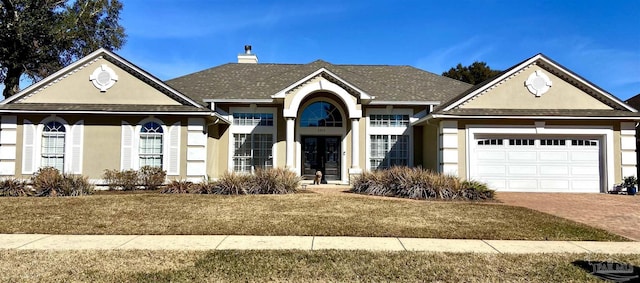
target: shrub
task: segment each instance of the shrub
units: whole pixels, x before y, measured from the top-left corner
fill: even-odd
[[[54,197],[59,196],[75,196],[88,195],[93,193],[94,186],[88,181],[88,177],[79,175],[62,174],[56,169],[52,167],[45,167],[40,169],[32,176],[31,181],[35,196],[50,196]]]
[[[31,194],[31,190],[27,188],[26,181],[13,178],[8,178],[0,180],[0,196],[15,197],[29,196]]]
[[[354,177],[351,191],[356,193],[417,199],[439,199],[448,200],[460,198],[467,200],[480,200],[493,198],[493,191],[487,188],[486,184],[475,181],[467,181],[463,182],[458,178],[454,176],[437,173],[419,168],[399,167],[392,167],[392,168],[370,172],[365,172],[359,176]]]
[[[139,182],[138,177],[138,171],[134,170],[110,170],[108,169],[104,171],[103,178],[106,182],[110,190],[118,189],[125,190],[136,190]]]
[[[64,196],[63,185],[63,177],[60,173],[58,169],[51,167],[43,167],[38,170],[31,178],[31,182],[36,196],[52,196],[54,197],[59,195]]]
[[[216,188],[216,182],[213,182],[205,181],[201,183],[194,183],[191,188],[190,193],[197,194],[213,194]]]
[[[138,174],[139,184],[143,186],[146,190],[152,190],[156,189],[163,184],[164,184],[166,175],[166,171],[162,170],[162,168],[153,166],[144,166],[139,169]]]
[[[251,175],[231,172],[225,172],[221,178],[215,183],[215,187],[213,191],[214,194],[231,195],[236,195],[247,194],[247,189],[246,189],[249,185],[249,180]]]
[[[62,187],[65,192],[64,196],[76,196],[91,195],[94,190],[94,185],[90,183],[88,177],[80,175],[64,174],[62,181]]]
[[[264,170],[262,169],[256,170],[255,174],[250,176],[247,191],[248,194],[282,194],[293,193],[297,191],[301,178],[291,171],[283,168],[277,168]]]
[[[191,193],[193,189],[194,185],[192,182],[183,180],[174,180],[167,184],[167,186],[160,192],[163,193],[180,194]]]

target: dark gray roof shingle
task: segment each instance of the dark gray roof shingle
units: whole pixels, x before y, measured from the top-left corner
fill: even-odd
[[[230,63],[170,80],[165,83],[198,101],[202,101],[206,99],[266,99],[320,69],[324,68],[355,87],[376,98],[376,100],[389,101],[445,101],[472,87],[468,84],[408,66],[368,65],[336,65],[320,60],[306,64],[240,64]]]

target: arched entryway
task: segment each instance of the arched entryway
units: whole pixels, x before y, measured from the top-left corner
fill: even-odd
[[[329,99],[323,98],[316,98],[308,101],[302,105],[298,120],[299,141],[301,148],[300,153],[301,175],[306,179],[313,179],[317,171],[322,171],[324,178],[328,181],[342,180],[343,164],[345,163],[343,159],[343,148],[342,144],[346,133],[344,115],[341,105]]]

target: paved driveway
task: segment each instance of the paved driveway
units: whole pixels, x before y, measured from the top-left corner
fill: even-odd
[[[599,194],[542,193],[519,193],[497,192],[497,199],[508,205],[520,206],[529,208],[561,217],[584,223],[591,226],[601,228],[640,242],[640,195],[633,196],[621,195]]]

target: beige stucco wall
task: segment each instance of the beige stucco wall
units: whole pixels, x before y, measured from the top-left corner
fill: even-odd
[[[70,125],[72,125],[81,119],[84,123],[82,173],[92,179],[101,179],[105,169],[120,169],[121,145],[122,130],[121,125],[122,121],[126,121],[133,125],[148,117],[133,117],[86,115],[82,116],[74,115],[58,115]],[[172,179],[186,179],[187,133],[187,117],[164,116],[156,116],[155,118],[160,119],[166,126],[170,126],[177,122],[181,122],[180,159],[180,176],[171,176]],[[23,125],[25,118],[35,124],[50,116],[40,115],[19,115],[17,118],[17,145],[23,145]],[[26,178],[30,175],[22,175],[22,146],[18,146],[16,153],[16,177],[21,178]],[[65,159],[65,163],[70,161]]]
[[[81,67],[69,74],[63,74],[59,77],[54,79],[53,83],[42,90],[26,98],[20,102],[29,103],[67,103],[90,104],[133,104],[156,105],[180,105],[180,103],[170,98],[161,92],[145,83],[112,63],[104,59],[97,59],[96,61]],[[102,92],[93,85],[89,78],[96,68],[99,68],[103,63],[114,70],[118,77],[118,81],[110,88],[106,92]]]
[[[439,167],[438,160],[438,130],[437,125],[427,124],[422,127],[422,134],[423,138],[422,140],[424,145],[422,151],[422,160],[423,168],[431,170],[437,172]]]
[[[493,88],[484,93],[477,96],[468,102],[460,106],[460,108],[478,108],[501,109],[613,109],[606,105],[579,89],[569,83],[536,65],[534,65],[498,84]],[[525,82],[530,75],[536,71],[541,71],[549,77],[553,84],[547,92],[538,97],[528,91]]]
[[[465,178],[467,175],[467,166],[466,162],[467,142],[466,127],[470,125],[498,125],[521,126],[534,126],[536,122],[545,122],[545,127],[552,126],[575,126],[578,128],[588,126],[601,126],[612,127],[613,131],[613,155],[614,183],[620,183],[622,179],[621,143],[620,138],[620,121],[588,121],[584,120],[580,121],[548,120],[549,121],[537,120],[521,120],[492,119],[488,120],[458,120],[458,142],[459,152],[458,159],[459,176]]]

